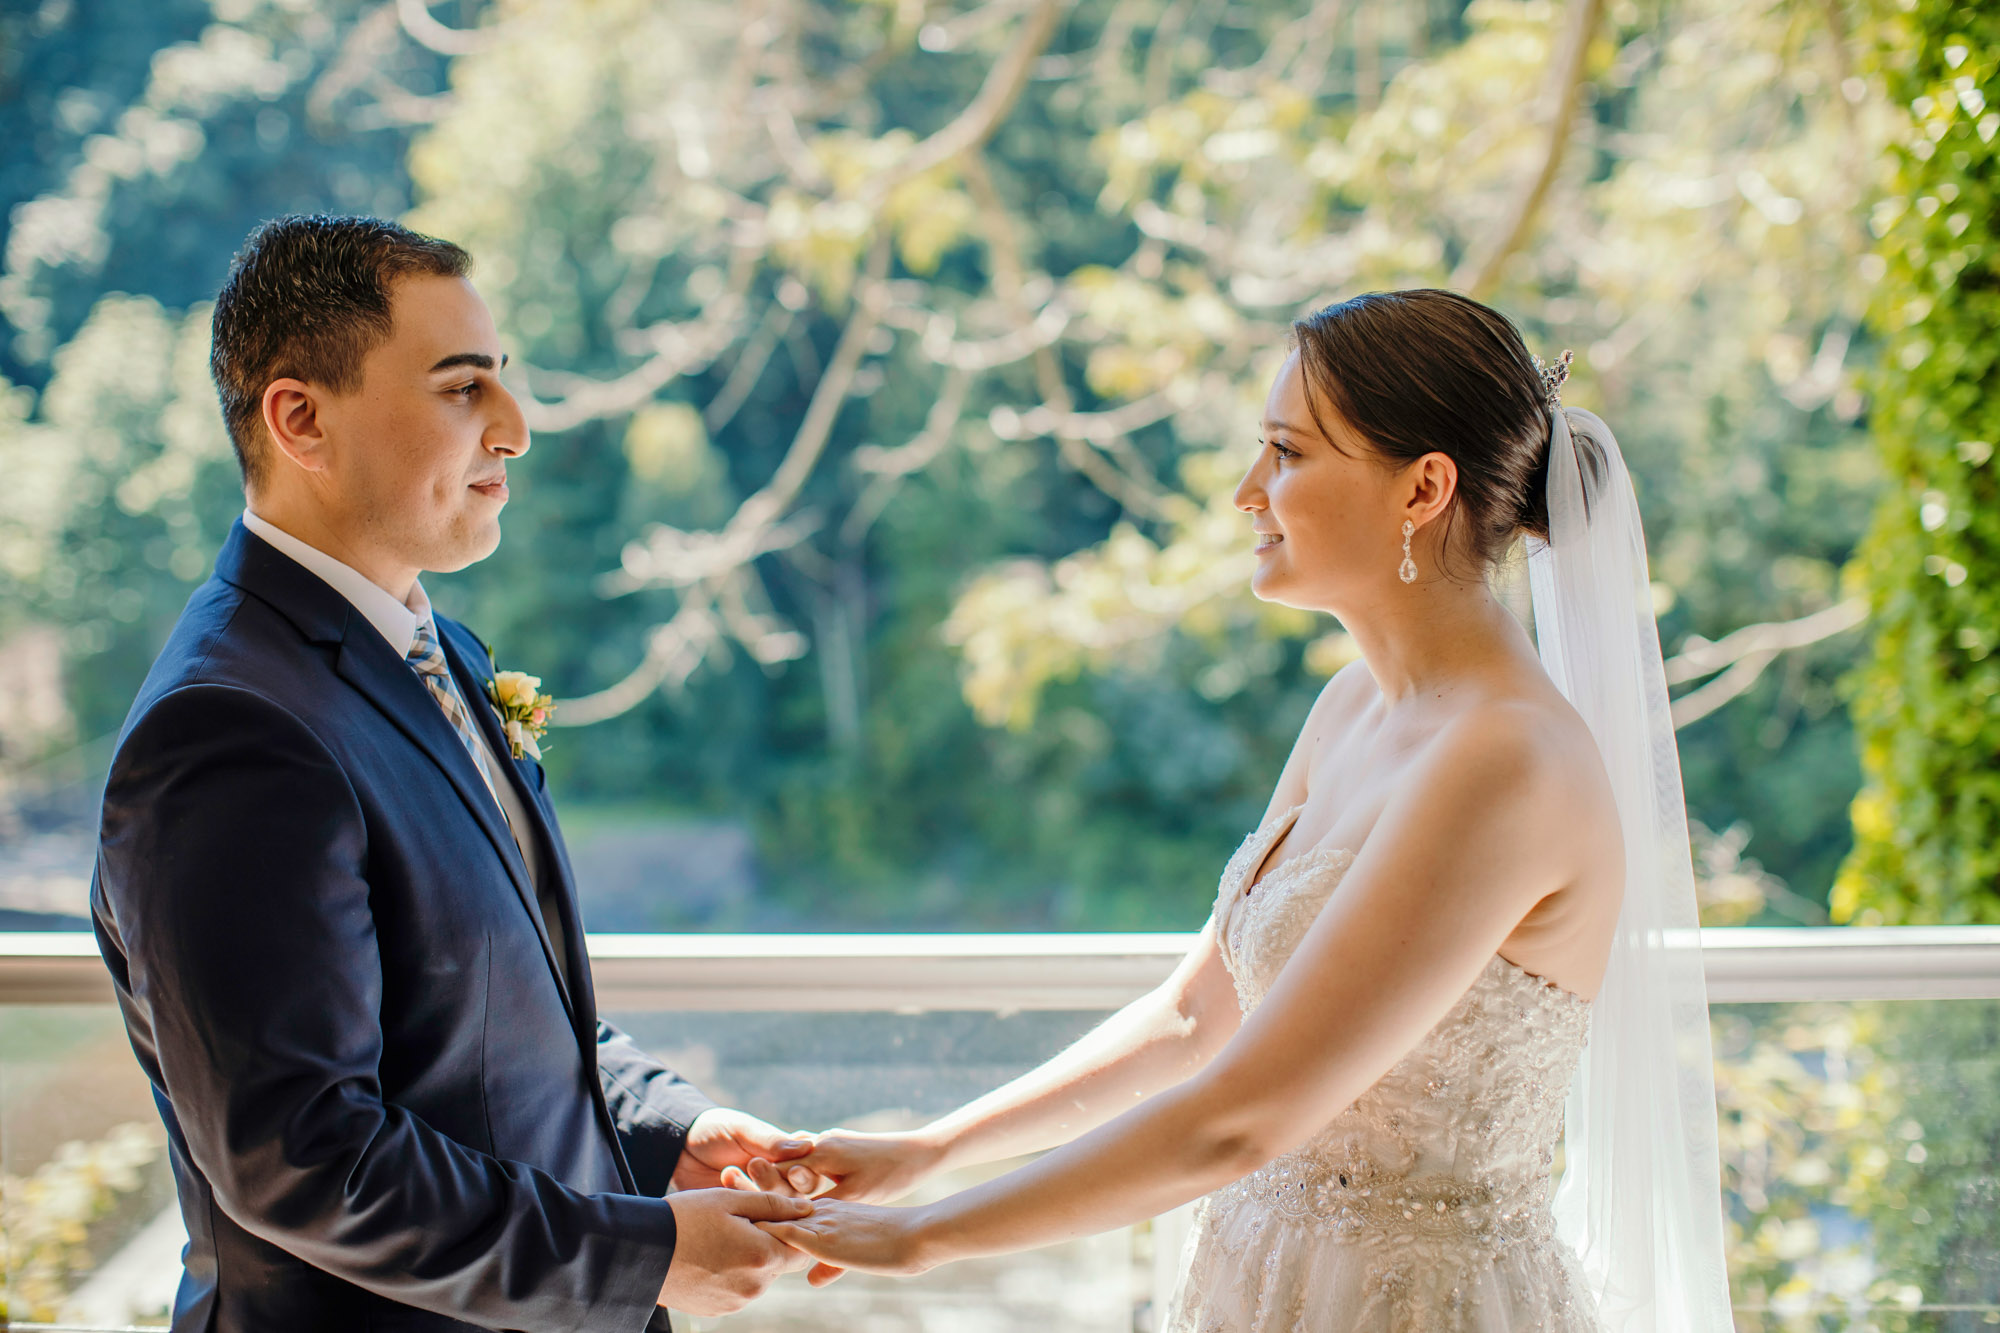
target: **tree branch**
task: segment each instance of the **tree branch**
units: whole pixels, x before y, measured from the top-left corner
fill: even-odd
[[[778,344],[790,329],[794,316],[793,312],[781,306],[768,311],[732,367],[722,386],[703,410],[704,427],[712,434],[722,429],[740,409],[759,380]]]
[[[1268,82],[1285,78],[1296,63],[1310,70],[1313,87],[1307,91],[1316,91],[1329,44],[1350,0],[1315,0],[1308,12],[1283,24],[1257,60],[1243,67],[1211,69],[1205,76],[1204,85],[1227,95],[1239,97],[1255,94]]]
[[[1844,601],[1795,620],[1747,625],[1714,642],[1695,634],[1685,641],[1680,652],[1665,663],[1668,684],[1680,684],[1716,672],[1744,657],[1763,651],[1777,652],[1805,646],[1864,623],[1867,616],[1866,602],[1858,598]]]
[[[1508,260],[1526,243],[1560,166],[1570,136],[1584,86],[1590,45],[1602,17],[1604,0],[1571,0],[1568,20],[1561,41],[1552,52],[1550,70],[1557,92],[1538,171],[1516,198],[1501,224],[1487,234],[1492,240],[1468,253],[1451,279],[1451,286],[1477,299],[1485,299],[1494,290]]]
[[[566,387],[563,398],[545,401],[527,393],[520,398],[524,416],[531,430],[552,433],[572,429],[589,421],[629,413],[649,402],[659,389],[684,374],[710,364],[740,335],[743,312],[741,300],[732,294],[718,300],[719,307],[694,320],[657,326],[643,332],[655,349],[648,360],[612,380],[600,381],[588,377],[544,370],[531,372],[531,378]]]
[[[1034,64],[1051,39],[1069,0],[1040,0],[1026,18],[1014,42],[989,71],[977,95],[953,121],[918,144],[894,166],[868,179],[856,193],[864,203],[876,204],[898,186],[983,145],[1012,110],[1032,73]]]
[[[1104,411],[1088,412],[1044,404],[1019,412],[1005,406],[994,410],[994,430],[1002,439],[1021,439],[1039,435],[1070,436],[1099,445],[1105,445],[1172,416],[1178,407],[1171,395],[1163,390]]]
[[[1814,643],[1860,625],[1867,617],[1866,602],[1853,598],[1793,621],[1758,623],[1738,629],[1717,642],[1691,635],[1679,654],[1665,662],[1667,683],[1679,684],[1721,671],[1713,680],[1671,702],[1672,721],[1677,730],[1713,712],[1751,688],[1771,662],[1784,652]]]
[[[1051,413],[1052,434],[1062,460],[1133,514],[1157,518],[1165,514],[1164,491],[1129,448],[1122,433],[1113,432],[1096,443],[1126,452],[1120,467],[1102,455],[1086,436],[1063,429],[1075,415],[1074,403],[1054,348],[1047,343],[1033,348],[1032,361],[1038,390]],[[992,280],[995,293],[1020,325],[1028,323],[1025,269],[1007,211],[982,154],[973,151],[964,157],[962,171],[967,189],[976,205],[993,270]]]
[[[1014,364],[1057,342],[1072,320],[1072,312],[1060,298],[1050,300],[1033,319],[997,336],[977,341],[956,338],[956,320],[949,314],[912,308],[894,312],[885,322],[918,334],[923,355],[934,364],[957,370],[986,371]]]
[[[647,651],[639,664],[624,679],[602,691],[567,700],[549,717],[552,725],[568,728],[587,726],[622,715],[638,705],[657,690],[682,686],[720,639],[717,621],[705,590],[691,589],[673,618],[650,632]]]
[[[656,586],[685,586],[721,575],[774,548],[769,543],[783,532],[794,542],[805,534],[798,524],[781,525],[781,521],[819,460],[875,329],[879,326],[888,297],[885,275],[891,250],[886,231],[879,233],[867,260],[865,275],[856,285],[855,307],[783,460],[765,486],[745,500],[720,532],[692,533],[658,524],[645,540],[626,546],[622,573],[612,579],[625,592]]]
[[[960,420],[971,377],[965,369],[954,367],[946,371],[943,384],[918,435],[898,448],[865,447],[856,451],[852,460],[857,470],[874,474],[844,521],[839,536],[844,545],[857,546],[886,507],[905,478],[929,465],[943,450]]]
[[[426,0],[396,0],[397,13],[403,29],[414,41],[438,54],[450,57],[471,54],[491,45],[492,35],[489,30],[466,30],[453,28],[441,22],[431,14]]]

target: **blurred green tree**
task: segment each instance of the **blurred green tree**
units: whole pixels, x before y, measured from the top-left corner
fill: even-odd
[[[699,806],[756,809],[801,898],[835,891],[851,911],[984,913],[1047,921],[1124,920],[1118,901],[1183,921],[1205,900],[1216,854],[1252,818],[1315,681],[1348,651],[1329,625],[1252,604],[1229,490],[1290,313],[1355,288],[1448,280],[1492,291],[1542,339],[1585,346],[1585,396],[1627,427],[1651,522],[1670,635],[1688,640],[1685,739],[1695,813],[1717,828],[1750,824],[1761,859],[1820,899],[1848,840],[1843,810],[1856,779],[1834,678],[1853,658],[1852,636],[1782,655],[1858,620],[1835,587],[1876,485],[1850,359],[1869,284],[1860,214],[1887,121],[1832,9],[1683,5],[1666,12],[1494,3],[1457,10],[1243,7],[1197,24],[1182,4],[988,6],[969,11],[772,4],[748,24],[703,9],[515,2],[497,6],[453,72],[455,107],[413,149],[420,223],[471,241],[527,354],[542,449],[609,488],[589,503],[540,472],[515,521],[535,534],[499,558],[537,566],[466,586],[483,622],[525,639],[547,612],[523,590],[547,579],[601,631],[573,640],[551,678],[600,685],[560,715],[571,726],[641,708],[647,725],[582,733],[556,765],[573,790],[669,789]],[[964,652],[967,701],[1010,734],[972,732],[945,698],[931,623]],[[1008,809],[936,774],[1006,774]],[[593,462],[616,449],[635,472],[623,487]],[[1791,627],[1711,644],[1752,621]],[[783,665],[810,650],[817,681]],[[1032,883],[1074,885],[1060,906]]]
[[[1872,783],[1836,908],[1856,920],[1974,919],[1992,902],[1991,848],[1993,473],[1976,390],[1991,353],[1991,34],[1935,0],[1884,17],[1869,0],[990,1],[455,0],[430,6],[374,0],[49,0],[0,14],[0,183],[8,208],[0,286],[0,633],[61,631],[75,740],[111,730],[240,500],[202,373],[206,297],[252,222],[288,208],[399,213],[467,244],[510,341],[536,433],[498,555],[433,592],[566,698],[550,768],[567,801],[751,821],[772,883],[750,925],[1180,927],[1198,922],[1223,854],[1255,818],[1314,690],[1354,649],[1337,625],[1250,599],[1245,525],[1228,500],[1293,315],[1363,288],[1451,282],[1500,303],[1544,350],[1579,349],[1573,399],[1614,423],[1642,492],[1710,921],[1815,921],[1850,841],[1847,807],[1861,778],[1839,682],[1861,660],[1863,599],[1880,619],[1874,663],[1854,679]],[[1804,1015],[1723,1085],[1743,1290],[1798,1295],[1824,1189],[1872,1218],[1885,1282],[1972,1291],[1962,1256],[1993,1252],[1971,1223],[1978,1199],[1934,1197],[1918,1154],[1991,1162],[1995,1142],[1963,1105],[2000,1096],[1978,1031],[1954,1035],[1958,1081],[1899,1082],[1887,1058],[1822,1070],[1826,1051],[1913,1039],[1887,1015]],[[1839,582],[1884,485],[1863,391],[1874,383],[1890,479],[1853,596]],[[1825,1113],[1777,1133],[1784,1109],[1831,1087]]]
[[[1876,317],[1886,336],[1873,419],[1890,480],[1851,573],[1870,601],[1875,623],[1875,651],[1850,685],[1868,783],[1852,808],[1858,842],[1840,877],[1833,907],[1839,919],[1873,923],[2000,922],[2000,465],[1994,462],[2000,411],[1992,390],[2000,365],[2000,198],[1995,198],[2000,144],[2000,14],[1922,0],[1897,27],[1896,93],[1913,111],[1910,135],[1897,145],[1895,189],[1876,204],[1873,216],[1887,273]]]
[[[286,207],[399,209],[475,250],[479,280],[518,347],[536,436],[500,555],[435,591],[568,700],[550,763],[569,798],[751,819],[778,894],[766,923],[1169,926],[1198,920],[1222,855],[1253,819],[1318,682],[1353,651],[1336,626],[1250,600],[1243,523],[1227,501],[1291,316],[1357,288],[1451,281],[1493,295],[1546,347],[1578,346],[1585,366],[1573,395],[1620,425],[1648,513],[1694,814],[1719,833],[1704,857],[1762,862],[1725,918],[1813,919],[1847,839],[1844,809],[1858,780],[1835,680],[1860,646],[1836,583],[1878,484],[1857,393],[1871,173],[1889,124],[1879,79],[1857,65],[1843,3],[1317,3],[1088,0],[972,5],[498,0],[434,5],[221,0],[163,11],[149,60],[73,23],[8,29],[104,83],[89,99],[36,90],[37,193],[14,210],[0,290],[15,359],[0,445],[43,481],[2,501],[10,623],[64,626],[78,738],[109,731],[168,618],[233,507],[224,456],[146,416],[200,401],[194,383],[95,373],[79,349],[169,342],[253,218]],[[190,486],[136,515],[107,500],[122,477],[171,453]]]
[[[1874,317],[1884,336],[1873,417],[1889,480],[1864,545],[1848,573],[1872,603],[1874,652],[1848,682],[1867,782],[1852,808],[1857,841],[1834,889],[1835,917],[1867,924],[2000,923],[2000,462],[2000,409],[1991,393],[2000,349],[2000,200],[2000,11],[1933,0],[1912,0],[1885,14],[1881,43],[1895,100],[1910,112],[1894,147],[1895,182],[1872,212],[1884,272]],[[1879,1263],[1908,1277],[1925,1302],[1965,1310],[2000,1305],[2000,1028],[1992,1005],[1962,1004],[1886,1015],[1885,1034],[1930,1058],[1891,1092],[1923,1142],[1907,1155],[1890,1154],[1879,1188],[1865,1195]],[[1964,1313],[1937,1327],[1970,1328],[1978,1314]]]
[[[51,625],[61,637],[70,720],[34,741],[88,742],[116,729],[144,671],[242,503],[206,373],[207,305],[238,242],[259,219],[290,210],[403,211],[410,196],[403,161],[412,129],[436,111],[426,94],[441,81],[444,57],[405,38],[392,9],[349,0],[307,6],[278,0],[176,0],[137,6],[102,0],[52,0],[0,13],[0,185],[7,197],[0,299],[0,505],[0,638]],[[38,759],[34,749],[0,742],[0,757],[13,763]]]

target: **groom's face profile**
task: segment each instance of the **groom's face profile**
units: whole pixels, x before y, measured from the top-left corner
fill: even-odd
[[[284,453],[300,467],[279,484],[302,483],[313,492],[317,506],[351,549],[378,565],[430,571],[454,571],[487,556],[499,545],[499,515],[508,497],[506,463],[529,449],[529,435],[519,404],[497,377],[506,360],[490,311],[466,278],[420,274],[397,278],[390,287],[391,329],[361,359],[359,378],[346,393],[280,379],[266,390],[267,420]]]

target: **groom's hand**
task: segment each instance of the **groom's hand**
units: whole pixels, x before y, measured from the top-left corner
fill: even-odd
[[[809,1136],[787,1133],[747,1113],[727,1108],[713,1108],[698,1115],[689,1127],[686,1144],[673,1174],[672,1183],[677,1190],[709,1189],[723,1184],[723,1172],[729,1168],[747,1169],[753,1160],[776,1164],[776,1171],[768,1175],[770,1193],[810,1195],[830,1186],[832,1182],[805,1166],[787,1168],[784,1164],[813,1152],[813,1142]]]
[[[766,1221],[794,1221],[809,1216],[814,1206],[807,1200],[725,1189],[704,1189],[673,1194],[669,1199],[676,1223],[675,1249],[657,1303],[671,1309],[703,1317],[734,1314],[755,1299],[781,1274],[813,1266],[813,1260],[761,1230],[755,1223]]]

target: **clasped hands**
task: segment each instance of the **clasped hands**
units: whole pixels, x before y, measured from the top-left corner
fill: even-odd
[[[835,1129],[818,1134],[788,1133],[742,1111],[716,1107],[696,1117],[673,1175],[676,1245],[659,1303],[698,1316],[724,1315],[743,1309],[783,1273],[807,1269],[809,1284],[823,1287],[849,1268],[908,1275],[928,1267],[916,1253],[914,1224],[919,1210],[872,1206],[905,1195],[943,1165],[943,1148],[920,1132],[875,1134]]]

